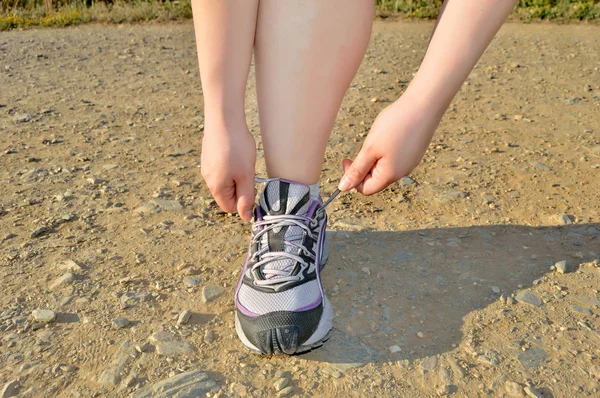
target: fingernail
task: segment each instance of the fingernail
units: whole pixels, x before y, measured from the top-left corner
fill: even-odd
[[[351,183],[348,177],[344,175],[341,180],[338,186],[338,189],[342,190],[340,191],[345,191],[351,188]]]

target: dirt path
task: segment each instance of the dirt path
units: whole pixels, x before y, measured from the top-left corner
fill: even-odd
[[[556,397],[598,396],[600,387],[600,267],[594,260],[600,257],[600,26],[506,25],[456,97],[421,167],[408,179],[373,197],[345,194],[330,206],[333,253],[323,278],[336,315],[334,335],[322,349],[297,357],[268,359],[247,354],[234,336],[232,293],[246,249],[248,225],[218,210],[201,180],[199,170],[202,129],[202,103],[191,23],[169,25],[85,26],[70,29],[11,32],[0,34],[0,333],[0,387],[5,397],[149,396],[179,392],[180,396],[282,396],[286,394],[302,396],[524,396],[526,386],[531,396]],[[371,47],[342,107],[328,150],[322,181],[326,195],[336,189],[342,157],[355,155],[375,115],[403,91],[423,56],[431,23],[376,23]],[[259,134],[252,86],[247,113],[253,133]],[[192,317],[179,326],[178,318],[188,308]],[[551,269],[566,259],[566,273]],[[264,163],[259,160],[258,173],[264,176]]]

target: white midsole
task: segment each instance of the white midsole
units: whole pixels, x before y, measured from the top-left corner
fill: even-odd
[[[333,313],[332,308],[326,296],[323,296],[323,312],[318,327],[308,340],[300,346],[309,346],[319,342],[324,339],[328,332],[332,329]],[[256,351],[261,351],[249,341],[245,335],[240,324],[237,313],[235,314],[235,327],[239,338],[244,345],[250,349]]]

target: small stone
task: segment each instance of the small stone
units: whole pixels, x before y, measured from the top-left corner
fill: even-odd
[[[331,376],[334,378],[338,379],[342,377],[343,375],[343,373],[339,371],[335,371],[331,373]]]
[[[555,264],[555,268],[557,272],[563,274],[567,272],[567,264],[566,260],[561,260],[563,261],[560,261]]]
[[[240,397],[246,397],[248,394],[247,389],[243,384],[235,382],[231,384],[229,389],[231,393],[232,393]]]
[[[437,391],[437,395],[440,396],[446,396],[452,394],[455,388],[454,386],[450,384],[448,384],[441,386]]]
[[[176,211],[181,210],[184,208],[183,207],[179,201],[175,200],[174,200],[152,199],[149,203],[159,207],[161,210],[170,211]]]
[[[88,177],[86,181],[91,185],[99,185],[106,181],[96,177],[90,177],[89,179]]]
[[[71,283],[76,280],[76,278],[75,274],[68,272],[63,275],[55,280],[50,286],[49,288],[50,290],[54,290]]]
[[[192,344],[188,342],[180,341],[174,341],[168,342],[161,343],[156,346],[156,351],[158,355],[167,356],[182,355],[186,355],[192,352],[194,348]]]
[[[36,229],[30,234],[30,238],[36,238],[49,233],[52,231],[52,228],[51,228],[47,226],[41,226]]]
[[[143,344],[141,345],[136,345],[135,348],[139,353],[144,353],[149,351],[151,347],[151,345],[147,344]]]
[[[34,117],[30,114],[18,114],[14,116],[13,120],[15,124],[25,123],[31,121],[33,118]]]
[[[400,352],[402,351],[400,346],[396,345],[393,345],[389,347],[389,349],[392,354],[395,353]]]
[[[494,294],[499,294],[501,291],[501,289],[497,286],[492,286],[491,289]]]
[[[113,327],[120,329],[126,328],[126,327],[130,326],[130,322],[127,318],[121,317],[117,317],[119,318],[114,319],[112,323]]]
[[[407,176],[403,177],[402,178],[400,181],[400,184],[404,186],[409,185],[415,184],[416,182],[416,181]]]
[[[104,370],[98,380],[100,384],[117,385],[118,385],[121,380],[121,368],[117,366],[118,367],[115,367]]]
[[[280,391],[279,392],[277,395],[278,398],[290,396],[294,391],[294,390],[292,386],[288,386]]]
[[[17,396],[19,394],[21,385],[19,381],[18,380],[15,380],[8,382],[4,387],[1,394],[0,395],[1,398],[8,398]]]
[[[422,332],[418,332],[416,333],[417,337],[422,338],[424,338],[424,334]]]
[[[526,386],[524,389],[524,390],[527,395],[527,396],[535,398],[543,398],[543,394],[538,391],[532,387],[530,386]]]
[[[288,385],[290,380],[289,381],[289,377],[283,377],[279,379],[273,384],[273,385],[275,389],[277,392],[280,391]]]
[[[56,318],[56,314],[54,311],[47,309],[37,309],[32,312],[32,315],[35,321],[44,323],[48,323],[53,322]]]
[[[589,371],[590,376],[597,380],[600,380],[600,365],[592,365]]]
[[[533,368],[537,368],[546,358],[547,354],[542,348],[534,346],[518,355],[518,359],[522,366],[527,369]]]
[[[215,340],[214,333],[213,331],[209,329],[210,330],[206,330],[204,336],[204,342],[208,344],[212,344],[214,341]]]
[[[173,341],[174,337],[172,333],[161,331],[153,333],[149,338],[150,343],[157,343],[168,342]]]
[[[200,397],[209,396],[208,393],[213,392],[219,389],[218,384],[213,380],[208,377],[205,373],[200,370],[195,370],[179,374],[165,380],[158,381],[154,384],[145,386],[137,390],[131,394],[131,398],[177,397]],[[217,393],[212,397],[224,397]]]
[[[81,265],[76,262],[72,260],[66,260],[66,261],[62,263],[59,267],[60,268],[69,271],[82,271],[83,269]]]
[[[428,371],[432,371],[436,368],[437,364],[437,357],[435,356],[429,356],[431,357],[427,357],[421,362],[420,367],[424,370]]]
[[[573,305],[570,307],[573,312],[574,312],[585,315],[590,316],[592,315],[592,311],[588,308],[576,305]]]
[[[223,289],[218,286],[211,284],[207,284],[209,285],[204,286],[202,290],[202,299],[204,303],[210,302],[213,301],[219,297],[223,293]]]
[[[561,214],[559,217],[560,220],[562,224],[567,225],[572,225],[574,222],[574,216],[567,214]]]
[[[537,307],[541,305],[542,304],[541,300],[537,295],[530,291],[524,290],[526,291],[520,291],[516,296],[516,300],[523,303],[526,303],[533,306]]]
[[[504,387],[507,394],[512,397],[525,397],[525,393],[522,386],[518,383],[511,381],[506,381]]]
[[[179,325],[183,325],[188,323],[192,315],[192,312],[189,310],[183,310],[185,311],[181,312],[178,318],[177,323]]]
[[[183,279],[183,283],[188,287],[193,287],[199,285],[201,282],[201,278],[197,276],[188,276]]]

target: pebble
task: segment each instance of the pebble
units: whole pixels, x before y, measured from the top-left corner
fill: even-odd
[[[542,348],[534,346],[518,355],[518,359],[522,366],[527,369],[536,368],[547,358],[547,354]]]
[[[280,391],[288,385],[290,380],[289,379],[288,377],[283,377],[279,379],[278,379],[273,385],[276,391],[278,392]]]
[[[192,315],[192,312],[189,310],[184,310],[184,311],[180,313],[178,318],[177,323],[179,325],[183,325],[188,323]]]
[[[208,344],[212,344],[214,341],[215,340],[214,333],[212,330],[206,330],[204,336],[204,342]]]
[[[32,315],[35,321],[39,322],[48,323],[53,322],[56,318],[56,314],[54,311],[47,309],[37,309],[32,312]]]
[[[562,213],[564,214],[559,215],[559,219],[563,225],[572,225],[574,222],[574,216],[568,214]]]
[[[183,341],[174,341],[170,342],[159,343],[156,347],[156,351],[158,355],[167,356],[181,355],[185,355],[189,354],[193,351],[194,347],[191,343]]]
[[[543,394],[538,391],[534,388],[530,386],[526,386],[524,389],[524,390],[527,395],[527,396],[535,398],[543,398]]]
[[[392,354],[395,353],[400,352],[402,351],[400,346],[396,345],[393,345],[389,347],[389,349]]]
[[[563,261],[560,261],[555,264],[555,268],[557,272],[563,274],[567,272],[567,264],[566,260],[561,260]]]
[[[120,329],[126,328],[126,327],[130,326],[130,322],[127,318],[121,317],[117,317],[119,318],[114,319],[112,323],[113,327]]]
[[[522,386],[518,383],[511,381],[506,381],[504,387],[507,394],[512,397],[525,397],[525,393]]]
[[[235,382],[231,384],[229,389],[231,393],[235,394],[237,396],[242,397],[246,397],[248,394],[247,389],[243,384]]]
[[[516,296],[516,300],[520,302],[524,303],[537,307],[541,305],[542,304],[541,300],[537,295],[530,291],[524,290],[526,291],[520,291]]]
[[[148,202],[149,203],[158,207],[162,210],[169,211],[176,211],[181,210],[184,208],[183,207],[179,201],[175,200],[153,199]]]
[[[592,311],[588,308],[576,305],[573,305],[570,307],[573,312],[577,312],[577,313],[585,315],[590,316],[592,315]]]
[[[188,287],[193,287],[198,285],[202,282],[201,281],[200,277],[196,276],[188,276],[183,279],[183,283]]]
[[[594,365],[590,367],[589,373],[590,375],[597,380],[599,380],[600,382],[600,365]]]
[[[498,286],[492,286],[491,289],[493,293],[498,294],[502,291],[501,290]]]
[[[83,269],[81,265],[76,262],[72,260],[66,260],[66,261],[61,264],[60,264],[59,268],[69,271],[82,271]]]
[[[150,336],[148,340],[152,343],[157,343],[168,342],[173,341],[174,337],[172,333],[167,332],[163,331],[159,331],[154,333]]]
[[[76,280],[76,277],[74,273],[68,272],[63,275],[55,280],[50,286],[49,288],[50,290],[54,290],[63,286],[71,283]]]
[[[422,338],[424,338],[424,334],[422,332],[418,332],[416,333],[417,337]]]
[[[115,385],[119,384],[121,380],[121,367],[118,366],[104,370],[100,377],[99,376],[98,382],[102,384]]]
[[[8,382],[4,387],[0,395],[1,398],[7,398],[14,397],[18,395],[20,391],[20,383],[17,379],[12,381]]]
[[[205,303],[213,301],[223,294],[223,289],[218,286],[212,284],[208,284],[203,287],[202,292],[202,299],[204,303]]]
[[[442,386],[437,390],[437,395],[440,396],[446,396],[452,394],[452,393],[454,390],[454,386],[450,384],[446,384]]]
[[[206,397],[208,392],[219,390],[218,384],[201,370],[193,370],[191,371],[179,374],[164,380],[159,381],[151,385],[147,385],[131,394],[131,398],[177,397]]]
[[[294,391],[293,387],[291,386],[289,386],[285,388],[278,392],[277,396],[278,398],[282,397],[286,397],[291,395]]]
[[[437,364],[437,357],[435,356],[431,356],[426,358],[421,362],[420,366],[423,370],[432,371],[436,368]]]
[[[402,178],[400,181],[401,185],[405,186],[415,184],[416,181],[407,176],[403,177]]]

